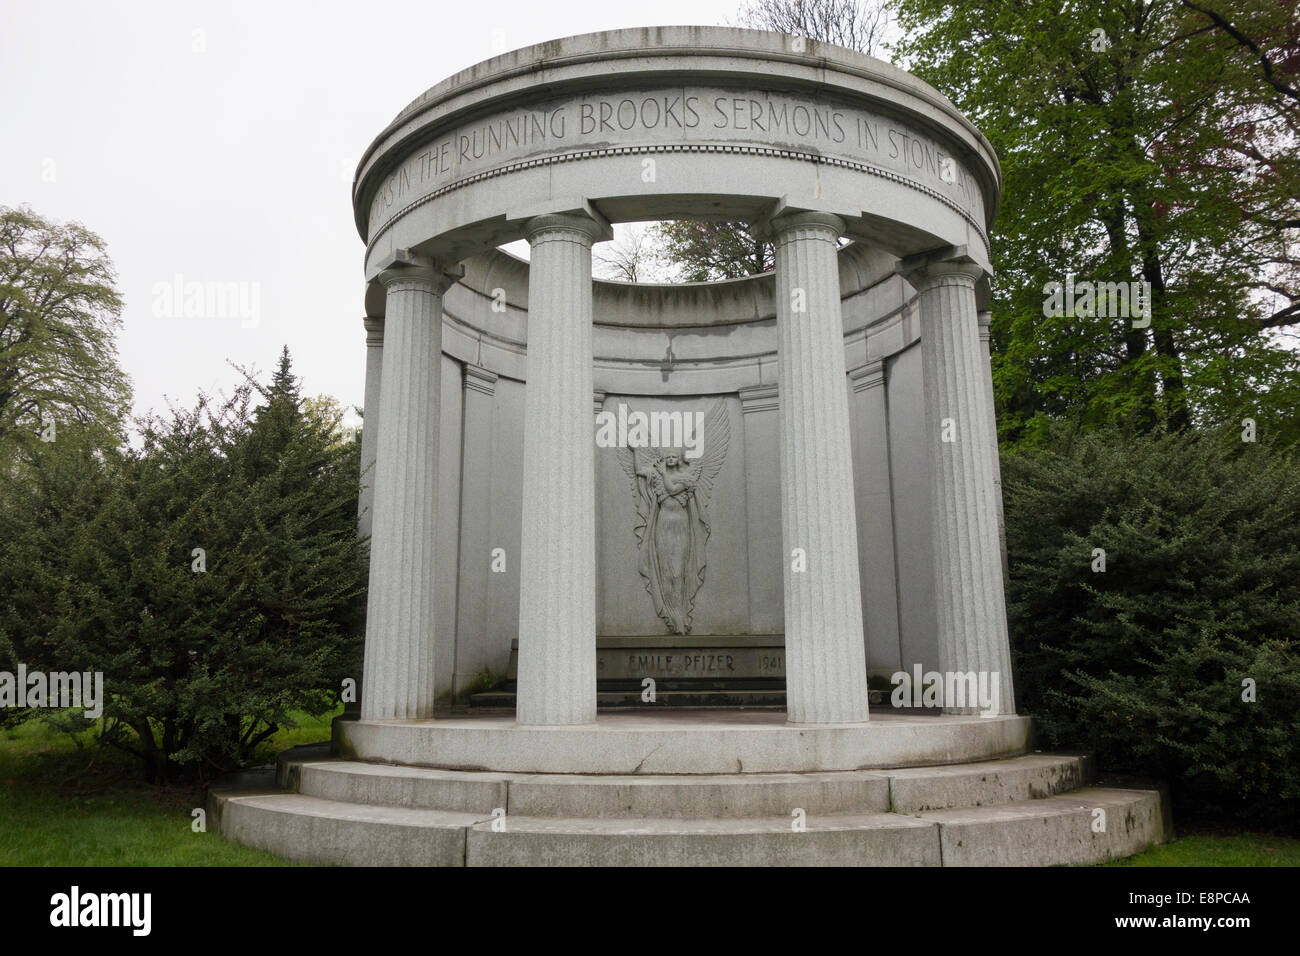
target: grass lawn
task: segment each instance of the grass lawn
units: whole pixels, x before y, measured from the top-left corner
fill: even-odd
[[[1177,867],[1300,866],[1300,840],[1283,837],[1255,834],[1190,834],[1132,857],[1106,864],[1110,866],[1150,867]]]
[[[155,787],[144,783],[132,757],[110,748],[97,749],[88,730],[75,738],[41,721],[32,721],[0,733],[0,866],[129,866],[133,865],[272,866],[291,865],[280,857],[224,840],[214,832],[193,833],[191,810],[205,806],[203,787]],[[298,727],[282,729],[273,739],[266,755],[299,744],[328,740],[333,714],[317,719],[295,714]]]
[[[144,783],[132,759],[118,751],[96,748],[88,731],[75,738],[41,721],[35,721],[0,733],[0,866],[95,865],[292,866],[277,856],[223,840],[215,833],[193,833],[191,810],[205,805],[202,787],[154,787]],[[1256,834],[1192,834],[1109,866],[1300,866],[1300,840]],[[291,746],[328,740],[333,713],[319,720],[297,714],[298,727],[282,729],[269,744],[267,756]]]

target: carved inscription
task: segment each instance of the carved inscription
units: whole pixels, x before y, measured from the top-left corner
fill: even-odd
[[[478,120],[452,131],[405,160],[381,182],[371,203],[370,226],[376,229],[412,200],[482,171],[541,156],[590,148],[687,144],[751,144],[858,161],[903,175],[947,195],[973,213],[979,209],[978,188],[963,164],[931,138],[897,121],[861,109],[825,103],[797,95],[686,88],[566,99]]]
[[[626,665],[629,674],[697,676],[734,673],[736,669],[734,655],[729,653],[709,653],[679,654],[628,654]]]

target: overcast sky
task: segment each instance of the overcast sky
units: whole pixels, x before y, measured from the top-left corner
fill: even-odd
[[[486,0],[365,3],[285,2],[45,2],[6,0],[0,7],[0,205],[28,204],[46,218],[77,220],[106,239],[126,302],[118,351],[135,388],[135,411],[165,408],[167,398],[191,405],[198,391],[229,390],[238,377],[226,360],[268,371],[287,343],[307,394],[329,393],[347,406],[361,405],[364,388],[364,334],[362,326],[362,245],[352,221],[348,190],[357,161],[374,136],[412,99],[447,76],[499,52],[575,33],[658,24],[720,24],[735,16],[740,0],[657,0],[652,4],[581,0]],[[155,286],[173,284],[179,275],[183,282],[243,283],[258,295],[259,320],[170,317],[155,301]]]

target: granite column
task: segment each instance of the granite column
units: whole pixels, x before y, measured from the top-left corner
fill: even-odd
[[[868,705],[848,400],[838,264],[838,239],[845,227],[840,218],[819,212],[780,216],[770,224],[776,250],[776,294],[787,693],[788,720],[793,723],[842,723],[867,721]]]
[[[997,713],[1014,714],[1014,704],[999,531],[992,396],[976,310],[975,284],[984,272],[972,262],[955,260],[932,262],[912,274],[918,292],[922,350],[922,369],[934,496],[932,515],[935,587],[940,668],[944,672],[976,675],[977,680],[998,679]],[[945,700],[945,712],[970,714],[981,710],[974,700]]]
[[[524,234],[530,244],[526,391],[525,395],[523,505],[520,565],[520,609],[517,705],[517,722],[526,725],[560,725],[592,722],[596,715],[596,607],[592,312],[592,244],[605,236],[608,226],[585,215],[541,215],[525,222]]]
[[[439,263],[408,254],[378,276],[386,289],[385,337],[379,399],[379,427],[375,449],[373,508],[362,702],[362,719],[430,718],[433,714],[434,629],[434,558],[443,295],[459,275]]]

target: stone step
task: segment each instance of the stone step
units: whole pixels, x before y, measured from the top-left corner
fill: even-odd
[[[288,787],[306,795],[340,802],[384,806],[442,810],[490,816],[492,809],[508,807],[507,785],[512,775],[505,773],[445,770],[338,760],[330,760],[317,763],[308,762],[288,773]]]
[[[335,744],[340,755],[363,761],[476,771],[581,774],[681,774],[794,773],[947,765],[1025,754],[1032,722],[1028,717],[1009,715],[986,717],[971,715],[877,713],[867,722],[844,724],[791,724],[784,712],[760,709],[711,710],[669,707],[649,712],[642,709],[602,713],[590,724],[520,726],[509,713],[496,716],[465,715],[423,720],[356,720],[335,722]]]
[[[467,836],[466,863],[470,866],[846,866],[858,865],[937,866],[942,864],[936,825],[912,817],[887,813],[808,816],[803,832],[795,832],[793,816],[737,820],[573,819],[506,817],[503,830],[493,830],[491,823],[472,826]]]
[[[1135,854],[1165,839],[1166,825],[1159,791],[1086,787],[1064,795],[994,806],[942,810],[919,814],[912,817],[938,825],[944,866],[1033,866],[1094,864]]]
[[[803,774],[703,775],[626,775],[612,776],[468,772],[338,761],[302,764],[297,787],[304,794],[339,801],[487,813],[498,807],[529,817],[628,818],[650,817],[668,819],[782,816],[799,806],[821,812],[887,811],[889,783],[883,775],[867,772],[836,772]]]
[[[398,808],[340,802],[294,793],[244,795],[214,789],[209,796],[209,811],[223,837],[300,862],[329,865],[438,866],[464,866],[467,829],[491,816],[425,809]]]
[[[854,812],[916,812],[944,808],[995,804],[1048,796],[1076,788],[1086,781],[1084,762],[1079,757],[1035,754],[977,763],[901,770],[705,775],[573,775],[444,770],[343,760],[320,760],[318,754],[300,762],[287,757],[280,773],[283,784],[308,796],[351,803],[489,814],[495,807],[528,817],[707,819],[783,816],[798,807],[811,814]]]
[[[1074,790],[1093,780],[1094,771],[1091,759],[1080,755],[1035,753],[995,760],[933,767],[903,768],[882,771],[890,780],[891,809],[902,814],[951,808],[987,806],[1043,798]]]
[[[734,866],[781,865],[937,865],[960,866],[1092,864],[1135,853],[1164,838],[1161,797],[1157,791],[1087,788],[1068,794],[1002,805],[907,814],[887,813],[788,814],[746,819],[568,818],[503,815],[361,805],[294,793],[243,793],[213,788],[208,811],[223,836],[302,862],[357,865]]]
[[[1136,853],[1163,839],[1160,798],[1156,791],[1087,789],[1078,793],[1005,805],[919,814],[863,814],[807,815],[802,833],[794,830],[791,817],[750,820],[702,820],[561,819],[506,816],[503,830],[494,830],[490,822],[472,826],[466,844],[466,865],[645,866],[945,865],[961,866],[1094,864]],[[1094,832],[1092,825],[1096,808],[1106,811],[1106,831]]]

